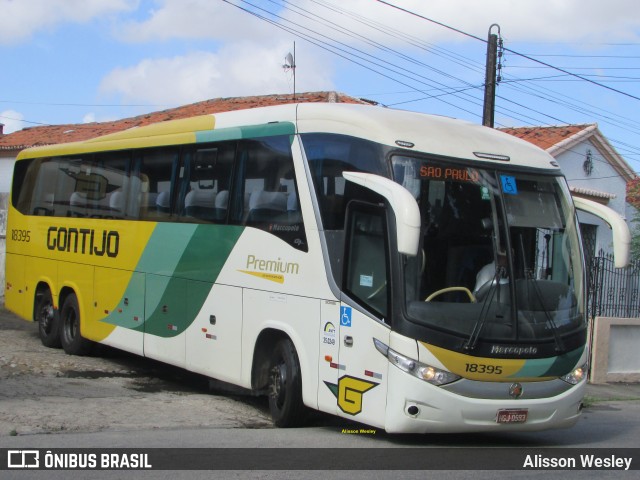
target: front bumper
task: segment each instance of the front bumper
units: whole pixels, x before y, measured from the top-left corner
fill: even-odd
[[[500,399],[476,398],[460,395],[430,384],[405,373],[391,366],[388,375],[388,389],[385,428],[388,433],[433,433],[524,431],[534,431],[569,427],[575,424],[579,418],[586,385],[583,381],[561,393],[544,398],[524,399]],[[528,417],[526,423],[506,424],[496,424],[497,411],[501,409],[528,409]],[[526,392],[527,383],[522,383]]]

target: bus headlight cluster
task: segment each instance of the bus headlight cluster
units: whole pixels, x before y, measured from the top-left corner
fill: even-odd
[[[420,379],[437,386],[447,384],[455,381],[461,378],[461,377],[450,372],[442,370],[432,366],[421,363],[411,358],[401,354],[395,351],[377,339],[374,339],[374,343],[377,350],[386,357],[394,365],[400,369]]]
[[[560,377],[560,379],[572,385],[576,385],[577,384],[586,378],[588,369],[588,363],[586,363],[581,366],[576,368],[569,373],[565,375]]]

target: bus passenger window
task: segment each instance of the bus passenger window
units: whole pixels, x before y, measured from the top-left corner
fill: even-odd
[[[233,223],[248,226],[266,231],[278,237],[293,247],[307,252],[306,236],[297,193],[289,136],[278,136],[243,141],[239,144],[237,165],[238,169],[235,178],[231,219]]]
[[[374,201],[371,191],[358,185],[346,183],[342,173],[346,171],[365,172],[388,176],[388,168],[385,163],[385,156],[381,145],[358,138],[343,135],[319,133],[301,134],[307,159],[310,167],[321,215],[321,219],[325,230],[340,230],[344,229],[345,211],[350,200]]]
[[[88,205],[86,196],[82,195],[80,192],[74,191],[71,195],[69,199],[69,216],[74,217],[83,217],[87,216],[87,211]]]
[[[178,150],[174,148],[161,148],[157,149],[142,150],[140,157],[135,160],[135,172],[142,182],[139,208],[140,208],[140,219],[158,221],[172,221],[174,189],[177,182],[178,168]]]
[[[181,210],[185,221],[189,222],[226,223],[230,184],[232,173],[233,164],[235,157],[235,142],[220,142],[222,143],[211,144],[186,153],[184,162],[188,166],[182,189],[184,196],[184,206]]]
[[[92,170],[93,172],[100,175],[105,179],[104,194],[94,205],[95,211],[93,216],[100,218],[115,218],[122,219],[129,215],[128,205],[130,197],[130,188],[132,184],[130,180],[130,158],[131,154],[129,150],[120,151],[95,154]]]

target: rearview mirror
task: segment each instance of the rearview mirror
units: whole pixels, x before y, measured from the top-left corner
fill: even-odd
[[[419,207],[413,195],[405,188],[392,180],[373,174],[357,172],[343,172],[343,176],[346,180],[362,186],[371,190],[383,196],[389,203],[395,215],[397,229],[396,233],[397,239],[398,251],[403,254],[411,256],[417,256],[420,237],[420,231],[421,221]]]

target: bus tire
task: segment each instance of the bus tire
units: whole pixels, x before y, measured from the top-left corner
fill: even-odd
[[[76,294],[70,293],[66,298],[60,312],[60,336],[63,349],[67,354],[80,356],[89,354],[94,343],[80,335],[80,312]]]
[[[40,293],[36,295],[34,311],[34,321],[38,322],[38,333],[42,344],[47,347],[52,348],[61,348],[60,329],[60,322],[56,310],[54,309],[52,296],[50,290],[47,288]]]
[[[300,367],[297,354],[294,346],[290,339],[286,338],[277,342],[271,356],[269,372],[269,382],[268,386],[270,411],[274,424],[278,427],[285,428],[298,426],[304,423],[305,409],[302,399],[302,383]]]

